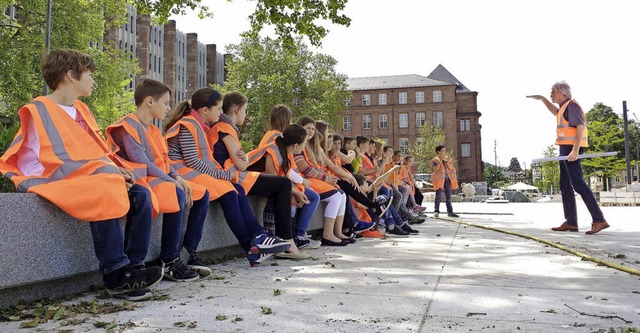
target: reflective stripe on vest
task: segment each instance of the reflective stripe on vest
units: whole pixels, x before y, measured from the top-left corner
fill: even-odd
[[[437,168],[432,171],[431,176],[431,181],[435,191],[444,187],[445,179],[447,175],[451,182],[451,189],[457,189],[458,187],[456,170],[450,159],[445,167],[444,163],[442,161],[438,156],[431,161],[438,164]]]
[[[556,132],[557,136],[555,144],[560,145],[574,145],[575,143],[577,132],[577,127],[570,127],[568,121],[564,119],[564,113],[569,104],[569,103],[573,103],[577,106],[581,113],[584,120],[586,121],[584,113],[580,105],[574,100],[570,100],[561,106],[557,113],[557,127]],[[580,143],[580,147],[588,147],[588,131],[585,123],[584,128],[583,135]]]

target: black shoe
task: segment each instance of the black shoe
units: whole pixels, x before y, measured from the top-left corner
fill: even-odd
[[[199,274],[185,265],[183,261],[178,257],[171,261],[167,263],[167,262],[162,261],[162,266],[164,273],[164,277],[170,280],[180,282],[190,282],[195,281],[199,279]]]
[[[448,213],[447,216],[450,217],[457,218],[460,216],[454,213]]]
[[[190,253],[190,256],[187,262],[187,267],[192,270],[197,272],[201,277],[205,277],[211,275],[212,271],[204,261],[200,258],[196,252],[192,252],[194,253]]]
[[[297,236],[293,238],[295,244],[298,249],[302,249],[310,245],[311,241],[307,238],[302,236]]]
[[[408,225],[410,224],[403,224],[400,228],[405,231],[411,234],[417,234],[420,232],[417,230],[413,229]]]
[[[341,240],[341,242],[336,242],[326,239],[323,237],[321,240],[321,245],[326,246],[345,246],[351,243],[347,240]]]
[[[387,229],[385,233],[385,236],[390,237],[407,237],[411,234],[409,232],[405,231],[396,225],[395,225],[393,229]]]
[[[116,295],[126,293],[133,291],[151,288],[158,284],[162,280],[163,270],[159,267],[154,267],[133,269],[129,267],[127,267],[120,270],[105,275],[105,288],[110,295]],[[115,278],[113,283],[109,281],[115,276],[113,275],[120,275],[119,277]]]
[[[114,295],[114,297],[123,299],[134,302],[143,301],[151,299],[153,295],[149,289],[138,289],[140,290],[135,290],[123,293],[117,294]]]

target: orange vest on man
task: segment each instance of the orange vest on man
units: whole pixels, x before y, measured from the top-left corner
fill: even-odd
[[[225,161],[223,166],[224,170],[232,170],[236,175],[233,181],[241,185],[245,191],[245,193],[248,193],[255,183],[260,174],[259,172],[245,171],[238,171],[231,157],[230,157]],[[217,143],[220,138],[218,133],[221,132],[231,136],[237,143],[240,147],[240,142],[237,130],[229,123],[222,121],[217,121],[211,128],[207,134],[207,136],[211,149]],[[252,163],[249,160],[249,165]]]
[[[129,200],[124,178],[113,161],[99,128],[87,106],[83,103],[76,100],[74,104],[77,110],[84,119],[92,134],[83,128],[53,101],[46,97],[39,97],[20,109],[19,114],[22,125],[31,119],[40,143],[38,159],[45,169],[41,176],[24,176],[17,165],[19,152],[24,143],[23,139],[27,134],[27,129],[22,127],[5,153],[0,159],[0,171],[12,180],[19,191],[35,193],[47,199],[71,216],[80,220],[92,222],[119,218],[127,214],[129,207]]]
[[[121,127],[140,145],[144,148],[146,157],[156,165],[159,169],[168,174],[170,170],[168,155],[168,149],[161,132],[158,128],[150,124],[148,130],[141,124],[139,119],[134,114],[130,114],[120,119],[117,123],[110,126],[106,130],[108,142],[113,152],[116,153],[121,149],[113,140],[112,133],[116,128]],[[177,196],[175,183],[164,180],[160,178],[151,176],[147,174],[147,165],[132,162],[128,162],[134,169],[136,176],[136,180],[144,181],[151,191],[157,198],[159,206],[159,212],[164,213],[174,213],[180,210]],[[186,181],[191,189],[191,196],[194,201],[202,198],[206,190],[204,186],[192,182]]]
[[[171,160],[170,162],[176,170],[184,179],[206,187],[210,195],[210,201],[216,200],[223,195],[229,192],[235,191],[235,187],[228,181],[214,178],[208,175],[195,170],[187,166],[183,160]],[[214,160],[206,137],[199,123],[193,116],[188,115],[183,117],[172,126],[167,132],[165,136],[165,141],[178,135],[181,126],[184,126],[190,133],[196,143],[198,158],[208,163],[213,164],[220,168],[216,161]]]
[[[451,182],[451,189],[457,189],[458,187],[456,168],[455,167],[450,159],[445,160],[448,163],[444,163],[437,155],[431,162],[436,165],[431,175],[431,181],[433,185],[435,191],[444,188],[445,178],[448,177]]]
[[[577,127],[569,127],[569,123],[564,117],[564,113],[569,104],[573,103],[577,106],[581,113],[584,120],[584,113],[582,109],[578,103],[574,100],[569,100],[561,106],[557,113],[557,128],[556,130],[557,136],[555,144],[560,145],[574,145],[575,143],[577,132]],[[580,143],[580,147],[588,147],[588,131],[585,123],[583,135]]]

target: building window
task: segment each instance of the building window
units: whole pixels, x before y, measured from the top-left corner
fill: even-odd
[[[399,116],[399,128],[407,128],[408,126],[408,114],[406,113],[400,113]]]
[[[344,99],[344,103],[345,103],[347,107],[351,106],[351,97],[346,98]]]
[[[461,157],[471,157],[471,150],[470,146],[472,146],[468,143],[462,143],[461,146]]]
[[[467,170],[465,169],[460,169],[462,170],[458,170],[458,179],[463,180],[464,180],[468,177],[466,177]]]
[[[460,132],[470,131],[470,119],[461,119],[460,122]]]
[[[387,105],[387,94],[385,93],[381,93],[383,94],[378,94],[378,104],[381,105]]]
[[[443,112],[441,111],[435,111],[433,115],[433,123],[434,127],[437,127],[442,128],[443,126]]]
[[[343,116],[343,130],[348,131],[352,130],[351,129],[351,116],[349,115],[345,115],[347,116]]]
[[[363,94],[362,97],[362,106],[369,106],[371,105],[371,101],[370,94]]]
[[[379,128],[382,129],[387,129],[388,127],[388,115],[386,114],[379,114]]]
[[[409,152],[409,142],[408,138],[400,138],[399,141],[399,147],[401,151],[405,154],[408,154]]]
[[[416,103],[424,103],[424,93],[423,91],[420,91],[416,92]]]
[[[438,90],[434,90],[433,93],[433,101],[434,103],[438,103],[442,102],[442,91]]]
[[[407,104],[407,93],[405,92],[400,92],[399,95],[399,104]]]
[[[371,115],[363,115],[362,118],[362,128],[365,129],[371,129]]]
[[[419,128],[423,126],[425,124],[426,120],[426,116],[424,112],[419,112],[417,113],[416,114],[416,127]]]

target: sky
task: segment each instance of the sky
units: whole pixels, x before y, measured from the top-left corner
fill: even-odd
[[[588,112],[597,101],[604,103],[622,116],[622,101],[626,99],[630,120],[634,112],[640,118],[640,90],[638,86],[640,75],[640,1],[549,0],[522,1],[472,0],[440,1],[424,0],[349,0],[343,13],[352,19],[350,27],[324,24],[330,31],[323,41],[323,46],[313,50],[331,56],[337,60],[336,70],[350,77],[361,77],[412,74],[428,76],[440,63],[469,89],[478,92],[478,110],[481,114],[483,161],[508,167],[511,158],[517,157],[522,166],[529,168],[532,159],[542,157],[546,147],[555,143],[555,118],[540,101],[529,99],[525,95],[539,94],[549,98],[551,85],[564,79],[571,86],[573,98]],[[200,41],[206,44],[213,43],[223,50],[226,45],[240,43],[239,33],[249,29],[248,18],[256,4],[245,0],[202,0],[213,12],[215,17],[202,20],[191,14],[182,17],[172,16],[177,22],[178,29],[186,33],[196,32]]]

